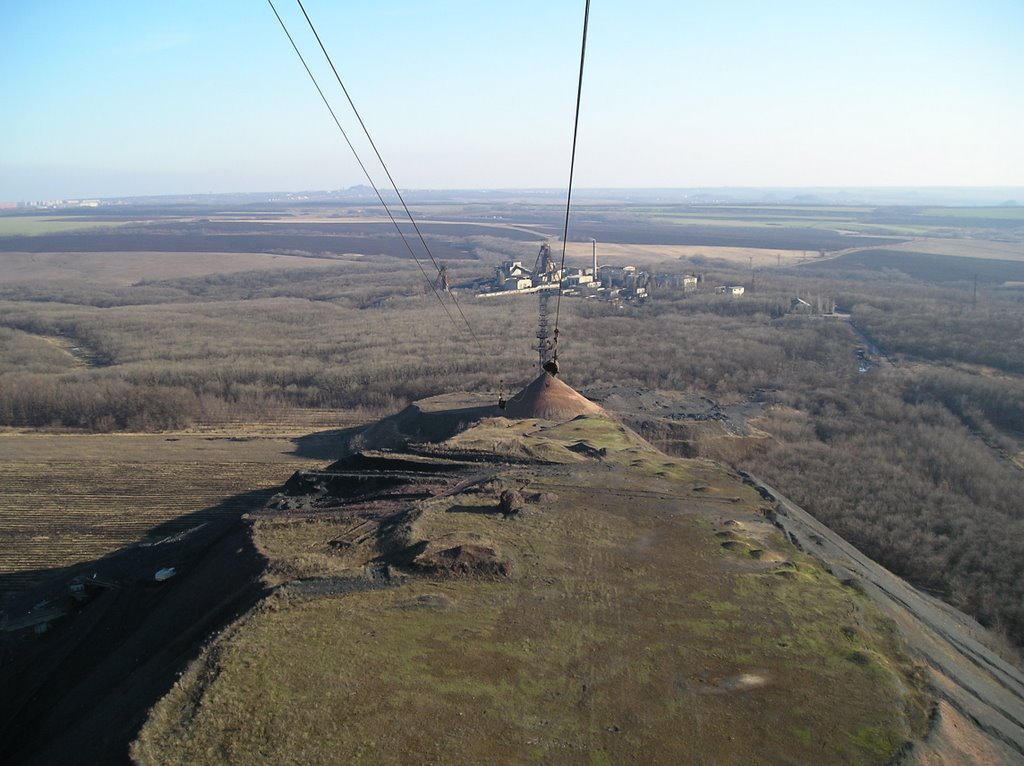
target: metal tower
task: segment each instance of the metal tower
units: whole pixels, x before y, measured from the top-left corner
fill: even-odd
[[[542,286],[549,285],[553,280],[557,286],[554,262],[549,244],[545,242],[541,245],[534,268],[534,284],[543,288],[539,291],[537,344],[535,348],[538,352],[540,369],[549,369],[554,346],[549,327],[550,305],[551,291]]]
[[[447,267],[444,263],[439,266],[438,274],[434,283],[434,288],[442,290],[447,293],[450,292],[450,281]]]
[[[538,352],[539,356],[539,366],[542,370],[550,358],[552,351],[553,345],[550,338],[549,329],[549,308],[550,292],[546,290],[542,290],[539,294],[538,329],[537,336],[538,342],[535,348]]]

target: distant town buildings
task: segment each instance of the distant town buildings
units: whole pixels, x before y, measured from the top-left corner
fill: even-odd
[[[3,203],[4,208],[10,207],[34,209],[77,208],[85,207],[88,208],[95,208],[101,205],[100,200],[92,199],[88,200],[70,199],[64,200],[64,199],[59,200],[25,201],[14,203]]]
[[[739,296],[745,294],[745,287],[741,285],[723,285],[715,287],[715,292],[718,294],[724,294],[734,296]]]
[[[806,301],[798,297],[796,297],[791,300],[790,313],[811,313],[811,305]]]
[[[507,260],[496,268],[494,279],[484,285],[478,297],[494,297],[548,291],[560,291],[562,295],[622,302],[642,303],[650,298],[652,290],[670,290],[695,291],[704,282],[701,275],[686,273],[649,273],[633,265],[598,265],[595,241],[593,263],[589,268],[559,267],[552,260],[550,246],[546,243],[541,246],[536,262],[531,270],[520,260]],[[743,286],[724,286],[716,288],[717,292],[740,296],[744,291]]]
[[[789,313],[801,315],[828,316],[837,315],[835,301],[828,297],[818,296],[809,296],[805,299],[798,296],[791,299]]]
[[[480,297],[490,297],[546,291],[561,291],[562,295],[580,297],[593,297],[609,300],[615,299],[624,301],[641,302],[648,298],[651,279],[649,274],[631,265],[621,266],[598,266],[595,255],[593,264],[590,268],[558,267],[551,258],[550,247],[546,244],[541,247],[537,260],[532,269],[526,267],[522,261],[516,260],[505,261],[497,268],[494,280],[483,288]]]

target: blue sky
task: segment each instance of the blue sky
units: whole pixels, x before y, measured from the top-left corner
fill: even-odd
[[[1024,4],[1020,0],[959,2],[900,0],[693,3],[676,0],[593,0],[576,175],[579,187],[811,186],[1024,186]],[[37,0],[2,4],[0,19],[0,200],[246,191],[336,189],[364,182],[361,174],[264,0],[178,0],[171,2]],[[583,2],[562,0],[420,0],[303,0],[399,185],[406,188],[560,188],[567,179]],[[360,132],[323,64],[294,0],[274,0],[355,140]]]

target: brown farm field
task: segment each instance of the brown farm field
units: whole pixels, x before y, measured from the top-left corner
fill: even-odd
[[[757,269],[795,265],[818,255],[817,251],[756,247],[707,246],[689,245],[650,245],[607,243],[597,243],[598,263],[619,264],[628,263],[647,268],[666,268],[677,262],[697,257],[722,263],[738,268],[747,268],[752,264]],[[592,247],[590,243],[570,242],[566,249],[567,263],[576,266],[587,266],[592,260]]]
[[[833,268],[858,268],[893,274],[903,274],[920,281],[969,283],[973,280],[996,285],[1010,285],[1024,283],[1024,261],[1004,258],[984,258],[977,255],[966,257],[913,252],[906,250],[865,249],[852,251],[804,267],[814,270]]]
[[[0,253],[0,268],[3,272],[2,284],[44,283],[54,281],[79,280],[126,287],[143,280],[159,280],[250,271],[263,271],[288,268],[327,269],[338,266],[337,260],[289,255],[258,253],[135,252],[113,253],[102,252],[60,253],[13,253]]]
[[[168,537],[218,514],[237,515],[253,509],[268,491],[284,482],[297,469],[321,465],[323,450],[337,431],[328,429],[320,439],[308,436],[311,429],[298,418],[289,423],[263,424],[258,427],[224,425],[191,431],[155,434],[120,433],[116,434],[48,433],[7,430],[0,432],[0,523],[5,543],[0,549],[0,594],[18,591],[52,570],[99,558],[127,545]],[[333,418],[335,425],[352,425],[352,421],[342,416]]]
[[[53,233],[115,227],[123,225],[121,221],[76,217],[25,215],[5,215],[0,217],[0,236],[30,236]]]
[[[889,247],[892,250],[971,258],[1017,261],[1024,261],[1024,243],[981,239],[970,239],[916,238],[907,242]]]

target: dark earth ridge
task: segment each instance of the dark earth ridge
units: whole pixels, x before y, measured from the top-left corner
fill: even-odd
[[[10,617],[27,612],[42,597],[65,602],[68,585],[76,576],[111,583],[114,587],[93,590],[94,597],[57,620],[41,635],[28,630],[0,633],[0,722],[0,762],[7,764],[128,763],[127,751],[150,707],[165,694],[181,671],[197,656],[208,638],[257,603],[268,592],[259,580],[265,561],[255,548],[238,512],[208,519],[200,512],[154,530],[153,538],[179,533],[162,544],[131,546],[96,561],[57,570],[31,590],[8,598],[3,606]],[[270,496],[266,490],[235,497],[258,507]],[[173,566],[178,574],[163,582],[156,581],[155,572]]]

